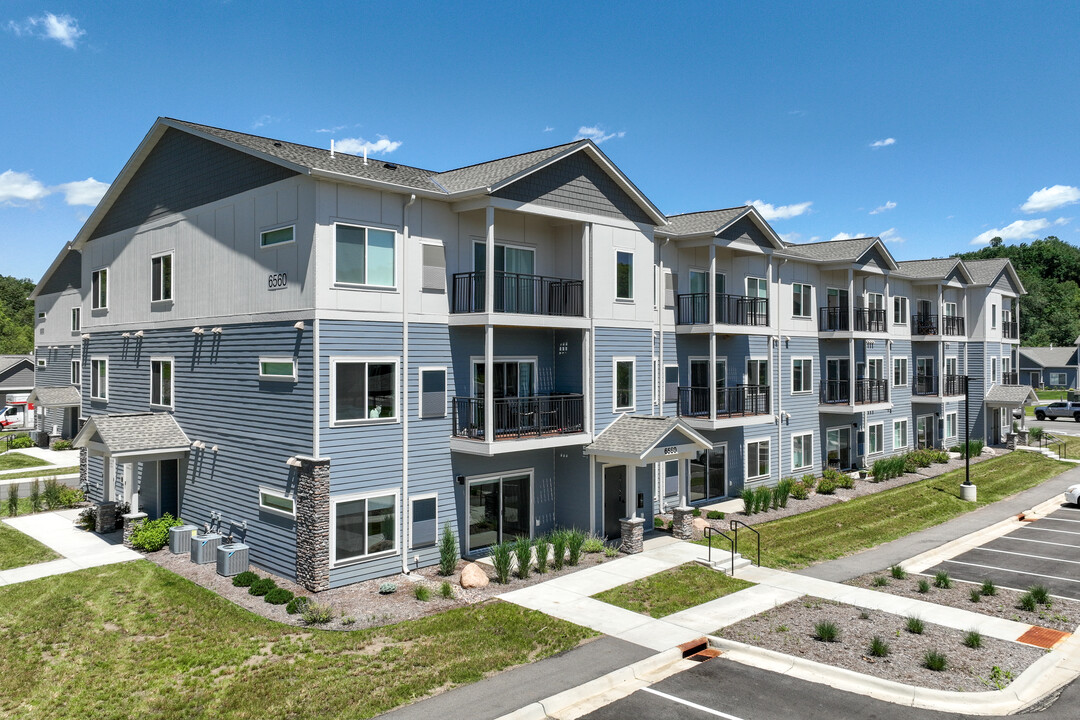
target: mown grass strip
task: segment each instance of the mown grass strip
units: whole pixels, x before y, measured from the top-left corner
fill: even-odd
[[[5,470],[11,470],[44,466],[49,465],[46,461],[15,451],[0,453],[0,471]]]
[[[7,473],[0,475],[0,480],[10,480],[17,479],[58,477],[68,475],[77,475],[80,470],[79,466],[67,467],[59,467],[51,466],[44,469],[31,471]]]
[[[698,564],[687,564],[593,595],[595,599],[655,618],[660,618],[738,591],[753,586],[755,583],[731,577]]]
[[[0,570],[6,570],[56,559],[61,557],[52,550],[29,536],[0,522]]]

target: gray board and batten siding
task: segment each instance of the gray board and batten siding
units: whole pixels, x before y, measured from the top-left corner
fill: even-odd
[[[45,367],[38,366],[31,374],[31,381],[34,387],[67,387],[73,384],[71,380],[72,361],[82,359],[81,348],[77,344],[52,348],[38,346],[35,351],[36,360],[45,360]],[[72,428],[65,428],[65,418],[66,408],[46,408],[43,426],[40,421],[38,425],[50,433],[55,425],[67,439]]]

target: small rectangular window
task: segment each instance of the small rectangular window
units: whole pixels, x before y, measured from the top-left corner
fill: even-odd
[[[665,377],[664,402],[678,402],[678,397],[679,369],[677,365],[668,365],[664,367]]]
[[[103,268],[92,272],[91,305],[92,309],[107,309],[108,305],[108,268]]]
[[[746,297],[768,298],[767,286],[767,279],[750,276],[746,278]]]
[[[108,384],[108,363],[107,359],[99,358],[91,358],[91,390],[90,395],[92,399],[101,400],[107,400]]]
[[[333,362],[331,399],[334,405],[333,419],[335,423],[352,423],[372,419],[393,419],[397,417],[396,406],[396,362],[382,362],[337,360]]]
[[[884,452],[884,446],[883,423],[868,426],[868,454],[874,454]]]
[[[443,368],[433,368],[429,369],[421,368],[420,373],[421,394],[420,413],[420,418],[438,418],[445,417],[447,413],[446,405],[447,371]]]
[[[71,332],[79,332],[81,329],[81,308],[77,307],[71,310]]]
[[[267,247],[292,242],[294,241],[294,227],[290,226],[261,232],[260,243],[261,247]]]
[[[430,547],[434,547],[437,542],[438,529],[437,520],[437,497],[432,497],[412,498],[410,515],[411,521],[411,547],[415,549]]]
[[[908,444],[908,423],[906,419],[894,421],[893,436],[893,450],[895,451],[902,448],[906,448]]]
[[[331,523],[333,560],[335,564],[361,559],[367,556],[397,550],[397,498],[395,494],[386,495],[353,499],[332,500],[332,516]]]
[[[37,316],[39,320],[43,320],[46,319],[46,312],[38,312]]]
[[[792,441],[792,470],[795,471],[808,469],[812,466],[813,451],[812,447],[813,441],[813,433],[807,433],[793,436]]]
[[[297,378],[296,361],[292,358],[261,357],[259,360],[259,380],[276,381],[295,382]]]
[[[290,517],[295,517],[295,504],[293,499],[283,494],[276,491],[261,488],[259,492],[259,503],[260,509],[269,511],[275,513],[286,515]]]
[[[616,256],[616,298],[622,300],[633,300],[633,253],[624,251],[617,251]]]
[[[794,359],[792,362],[792,393],[812,392],[812,359]]]
[[[340,224],[335,224],[335,281],[342,284],[393,287],[395,283],[395,233],[391,231]]]
[[[157,302],[172,300],[172,254],[165,254],[151,258],[151,302]]]
[[[40,368],[46,368],[47,366],[47,360],[44,358],[38,358],[37,361],[37,367]]]
[[[615,411],[633,410],[634,406],[634,368],[635,364],[633,359],[615,359],[614,364],[615,384]]]
[[[676,301],[677,279],[677,274],[669,271],[664,274],[664,301],[665,307],[674,307]]]
[[[945,433],[947,438],[953,438],[957,437],[957,412],[946,414],[946,429]]]
[[[899,296],[894,296],[893,311],[893,324],[908,324],[908,313],[907,309],[908,305],[908,301],[907,297]]]
[[[173,359],[151,359],[151,405],[173,407]]]
[[[425,243],[421,245],[423,266],[422,275],[422,290],[430,292],[446,292],[446,269],[445,250],[442,245]]]
[[[792,283],[793,303],[793,316],[798,317],[811,317],[812,311],[812,288],[809,284]]]
[[[893,373],[893,383],[894,387],[906,386],[908,382],[908,371],[907,358],[903,357],[898,357],[893,359],[894,364]]]
[[[81,360],[71,360],[71,371],[70,380],[72,385],[81,385]]]
[[[766,477],[770,474],[770,440],[761,440],[747,443],[746,459],[747,475],[747,479],[752,479]]]
[[[995,304],[991,304],[991,329],[996,329],[998,322],[998,306]]]

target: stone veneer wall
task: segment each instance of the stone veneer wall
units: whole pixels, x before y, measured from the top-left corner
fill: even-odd
[[[88,487],[89,480],[88,477],[88,450],[85,448],[80,448],[80,469],[79,473],[80,477],[80,487],[85,491]]]
[[[312,593],[330,588],[329,566],[330,550],[329,529],[330,515],[329,507],[330,493],[330,461],[326,459],[301,459],[296,494],[296,581]]]

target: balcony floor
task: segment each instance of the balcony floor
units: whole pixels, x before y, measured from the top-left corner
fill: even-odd
[[[450,451],[483,456],[492,456],[525,451],[583,445],[590,443],[593,439],[592,433],[582,431],[575,433],[552,433],[541,436],[532,435],[527,437],[499,439],[493,442],[484,440],[458,437],[450,437]]]

